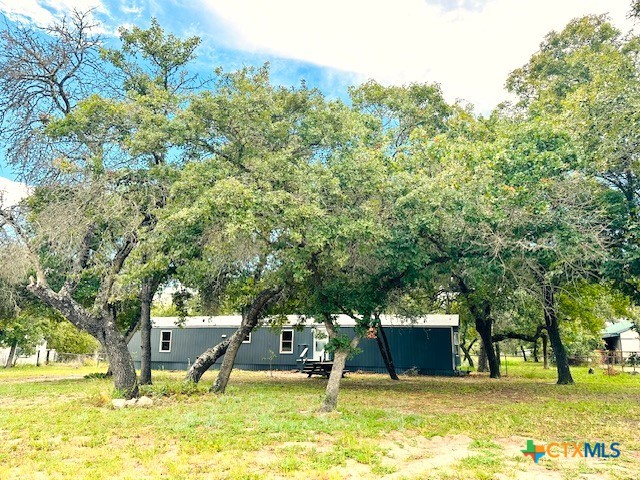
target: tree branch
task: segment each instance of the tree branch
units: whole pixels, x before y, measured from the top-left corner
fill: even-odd
[[[536,333],[533,335],[529,335],[517,332],[506,332],[492,335],[492,342],[499,342],[508,339],[515,339],[535,343],[542,333],[547,327],[543,325],[539,325],[536,330]]]
[[[98,339],[102,338],[102,333],[99,327],[100,319],[89,312],[72,298],[67,292],[56,293],[47,285],[40,282],[34,282],[33,277],[26,289],[33,294],[44,303],[58,311],[73,324],[77,327],[87,332]]]
[[[82,271],[86,268],[90,257],[91,246],[93,242],[96,229],[96,225],[93,224],[89,226],[81,243],[79,251],[75,259],[72,271],[68,278],[65,282],[60,292],[67,291],[71,296],[77,289]]]
[[[111,264],[110,271],[104,281],[101,285],[94,304],[96,308],[105,308],[109,301],[109,297],[117,276],[123,266],[125,261],[132,251],[137,243],[138,239],[136,233],[131,233],[125,240],[123,244],[116,253],[114,259]]]

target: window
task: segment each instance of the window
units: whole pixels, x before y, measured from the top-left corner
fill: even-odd
[[[251,332],[249,332],[244,338],[242,342],[243,343],[251,343]]]
[[[171,350],[171,346],[172,332],[170,331],[161,331],[160,334],[160,347],[159,351],[162,352],[170,352]]]
[[[280,353],[293,354],[293,342],[294,334],[293,330],[282,330],[280,338]]]

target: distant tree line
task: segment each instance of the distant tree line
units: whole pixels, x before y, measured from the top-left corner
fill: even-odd
[[[194,382],[221,356],[225,356],[211,391],[224,392],[243,338],[262,321],[277,323],[284,313],[312,317],[326,326],[335,360],[322,410],[335,409],[344,363],[370,328],[379,328],[382,311],[410,317],[434,311],[460,312],[465,351],[477,340],[493,378],[501,376],[495,343],[509,338],[537,344],[544,337],[553,349],[560,384],[572,384],[566,341],[578,338],[596,341],[605,317],[632,316],[640,297],[639,178],[640,38],[618,32],[604,15],[574,19],[562,31],[549,33],[528,63],[510,74],[506,85],[518,101],[501,104],[489,117],[477,116],[469,105],[446,103],[438,84],[383,86],[372,80],[349,90],[350,101],[329,100],[308,86],[284,87],[271,83],[268,66],[226,72],[216,68],[207,79],[193,73],[199,38],[175,38],[153,20],[149,28],[121,27],[119,49],[105,48],[88,13],[76,13],[44,31],[12,23],[0,33],[0,130],[10,164],[34,190],[30,198],[0,211],[2,270],[2,344],[14,341],[7,332],[36,327],[38,317],[65,319],[95,339],[108,355],[115,388],[128,398],[138,396],[138,385],[151,382],[150,354],[151,302],[160,287],[172,283],[196,293],[201,312],[242,312],[242,324],[234,335],[203,353],[186,376]],[[142,339],[141,373],[138,377],[126,343],[138,328]],[[335,320],[340,313],[356,320],[355,337],[340,336]],[[178,294],[177,311],[186,313],[190,294]]]

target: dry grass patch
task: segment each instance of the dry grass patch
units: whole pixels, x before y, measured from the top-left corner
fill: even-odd
[[[113,410],[109,404],[113,391],[110,381],[98,379],[32,381],[34,372],[22,371],[17,375],[0,377],[0,478],[147,479],[227,479],[302,478],[307,479],[372,478],[494,479],[571,478],[635,479],[640,467],[640,403],[640,378],[626,375],[611,377],[574,369],[577,386],[552,385],[552,373],[532,364],[509,366],[510,377],[496,381],[480,376],[461,378],[407,377],[396,383],[381,375],[351,375],[343,381],[339,414],[317,414],[326,380],[288,372],[234,372],[226,396],[209,395],[206,391],[215,374],[209,372],[198,389],[186,391],[180,382],[184,372],[156,372],[153,387],[145,387],[145,393],[154,397],[153,408]],[[623,455],[618,459],[573,461],[544,459],[537,465],[521,454],[528,438],[543,443],[554,441],[620,441]],[[70,373],[58,367],[41,371],[60,378]]]

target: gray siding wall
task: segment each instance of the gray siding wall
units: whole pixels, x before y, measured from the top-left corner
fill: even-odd
[[[395,366],[399,373],[415,367],[422,374],[450,375],[455,373],[456,353],[452,345],[452,334],[457,328],[446,327],[436,328],[414,327],[386,327],[385,330],[392,353]],[[152,355],[152,367],[156,369],[179,370],[186,370],[202,352],[221,341],[224,335],[231,336],[236,329],[223,327],[181,328],[154,328],[151,335]],[[280,332],[269,328],[260,328],[251,333],[251,343],[243,343],[236,358],[235,366],[240,369],[255,370],[268,370],[271,361],[272,368],[282,370],[297,369],[300,364],[299,357],[304,348],[309,347],[307,357],[311,358],[313,354],[313,334],[311,328],[307,327],[300,331],[294,330],[294,354],[280,354]],[[363,338],[360,343],[361,353],[347,361],[347,369],[352,370],[362,370],[382,373],[386,371],[375,339]],[[140,356],[140,334],[136,333],[128,345],[138,368]],[[160,352],[160,331],[172,331],[171,352]],[[353,328],[341,328],[341,333],[350,337],[354,336]]]
[[[231,327],[180,328],[179,327],[153,329],[151,334],[152,368],[173,370],[186,369],[203,352],[223,340],[222,335],[230,336],[235,332],[235,328]],[[236,357],[235,367],[243,369],[268,369],[270,362],[274,369],[295,369],[299,366],[298,358],[305,347],[312,348],[312,332],[310,328],[306,328],[302,331],[294,331],[293,345],[294,349],[292,354],[280,354],[280,332],[269,328],[259,328],[251,333],[251,343],[243,343]],[[172,331],[171,352],[160,352],[160,331]],[[139,365],[140,353],[140,336],[138,331],[134,336],[129,344],[129,348],[137,365]],[[220,364],[223,359],[219,359],[216,365]]]

